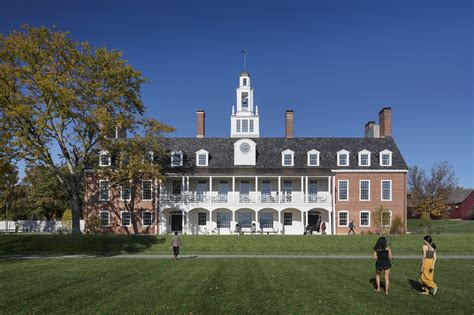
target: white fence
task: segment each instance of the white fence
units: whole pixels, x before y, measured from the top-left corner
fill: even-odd
[[[15,232],[26,233],[50,233],[70,231],[71,227],[71,223],[63,227],[61,221],[45,221],[25,220],[13,221],[10,220],[6,221],[0,221],[0,233],[4,233],[7,231],[6,226],[9,233]],[[80,219],[80,229],[83,233],[85,229],[85,221]]]

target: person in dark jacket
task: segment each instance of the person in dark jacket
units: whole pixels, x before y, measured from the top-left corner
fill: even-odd
[[[375,268],[376,266],[376,287],[375,291],[380,293],[380,276],[382,271],[384,272],[385,280],[385,294],[388,295],[389,293],[389,280],[390,270],[392,266],[391,264],[392,254],[390,247],[387,246],[387,241],[385,237],[380,237],[377,241],[374,247],[374,252],[373,256],[376,261]]]

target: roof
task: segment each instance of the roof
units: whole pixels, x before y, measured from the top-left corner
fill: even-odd
[[[184,160],[183,167],[170,168],[170,159],[161,162],[167,172],[183,172],[193,170],[202,172],[198,170],[238,170],[251,169],[263,171],[267,170],[296,169],[326,170],[337,169],[354,169],[407,170],[407,166],[394,140],[390,137],[384,138],[251,138],[256,144],[257,155],[255,166],[234,166],[234,143],[242,138],[162,138],[162,146],[165,151],[182,151]],[[209,167],[195,167],[195,154],[200,148],[209,152]],[[281,152],[288,149],[295,151],[294,167],[281,167]],[[320,151],[320,167],[307,167],[307,152],[314,149]],[[392,152],[392,167],[381,167],[379,161],[379,152],[387,149]],[[365,149],[371,152],[371,167],[358,166],[358,152]],[[346,167],[337,166],[337,152],[344,149],[350,152],[350,164]]]
[[[461,203],[468,197],[470,193],[474,191],[474,190],[471,190],[467,189],[469,190],[464,190],[455,192],[449,199],[448,202],[450,204],[457,204]]]

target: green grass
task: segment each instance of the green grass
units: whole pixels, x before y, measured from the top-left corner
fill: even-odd
[[[439,260],[434,279],[441,288],[437,297],[421,296],[412,288],[419,269],[419,260],[394,260],[391,278],[391,288],[389,296],[373,292],[374,264],[371,260],[240,259],[222,259],[210,260],[184,259],[176,261],[156,259],[77,259],[59,260],[44,259],[34,260],[0,261],[0,311],[5,314],[18,313],[52,314],[69,313],[77,314],[116,313],[182,314],[307,314],[312,313],[343,314],[472,314],[474,310],[472,295],[474,277],[472,260]]]
[[[263,255],[268,254],[291,255],[371,255],[373,247],[378,236],[370,235],[338,236],[255,236],[246,235],[241,237],[237,236],[183,236],[183,254],[256,254]],[[0,255],[35,255],[87,254],[104,255],[129,254],[170,254],[169,241],[168,236],[80,235],[36,235],[19,234],[15,235],[0,235]],[[438,254],[443,255],[474,255],[474,234],[441,234],[432,236],[438,247]],[[421,253],[422,235],[399,235],[389,238],[394,255],[417,255]]]
[[[431,228],[432,232],[436,233],[451,234],[474,234],[474,220],[450,220],[446,222],[445,220],[432,220],[432,224]],[[420,220],[418,219],[409,219],[407,222],[408,231],[416,233],[424,233],[424,227],[419,226]],[[445,227],[447,223],[447,228]]]

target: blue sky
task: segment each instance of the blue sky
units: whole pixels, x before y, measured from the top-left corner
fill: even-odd
[[[206,109],[206,135],[210,137],[227,137],[230,132],[229,117],[242,64],[241,49],[248,49],[248,66],[261,116],[261,136],[278,138],[284,134],[284,110],[295,110],[295,135],[301,137],[362,137],[365,122],[378,119],[378,111],[386,105],[393,108],[393,134],[408,164],[429,169],[436,162],[448,160],[455,170],[461,185],[474,187],[473,66],[473,2],[456,0],[394,1],[365,0],[355,1],[103,1],[0,1],[0,32],[5,34],[23,24],[53,26],[60,30],[70,31],[75,39],[87,40],[96,45],[123,50],[127,60],[152,81],[143,87],[143,97],[148,109],[146,114],[178,128],[173,136],[195,137],[195,109]]]

